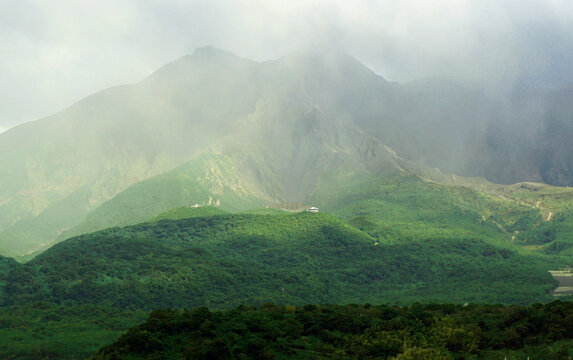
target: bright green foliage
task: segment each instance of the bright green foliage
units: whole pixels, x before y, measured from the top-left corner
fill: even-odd
[[[542,221],[534,222],[529,229],[514,229],[518,230],[515,234],[515,244],[526,246],[527,248],[540,250],[543,253],[551,255],[559,255],[565,258],[571,258],[573,251],[569,250],[573,247],[573,195],[573,189],[554,187],[542,184],[525,183],[504,187],[502,192],[504,197],[514,200],[538,210],[542,213]]]
[[[567,359],[573,343],[573,303],[556,301],[545,305],[535,304],[529,307],[490,305],[467,305],[436,304],[426,305],[414,304],[409,307],[358,305],[304,305],[290,312],[289,307],[267,303],[258,308],[242,306],[232,310],[211,312],[204,306],[193,310],[157,310],[151,313],[146,322],[131,329],[114,344],[104,347],[94,356],[93,360],[122,359],[285,359],[384,359],[407,360],[498,359],[510,353],[519,358]]]
[[[6,279],[7,303],[18,304],[44,300],[67,304],[96,304],[126,308],[153,309],[163,307],[188,307],[208,305],[218,309],[247,303],[259,304],[267,301],[295,304],[332,302],[337,303],[379,302],[446,301],[454,302],[479,301],[510,303],[526,303],[549,300],[555,282],[546,270],[548,265],[538,258],[523,256],[511,250],[497,247],[475,238],[432,237],[381,242],[361,231],[327,214],[304,213],[269,215],[242,214],[199,217],[177,220],[164,220],[122,228],[114,228],[74,238],[58,244],[28,263],[11,272]]]
[[[510,241],[514,231],[529,231],[533,226],[541,221],[541,210],[461,186],[445,185],[423,181],[418,177],[391,173],[374,176],[331,177],[323,179],[311,201],[381,240],[393,240],[399,238],[421,238],[442,237],[455,238],[474,237],[498,243]]]

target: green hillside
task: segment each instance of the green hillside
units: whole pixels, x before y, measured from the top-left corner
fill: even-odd
[[[303,203],[317,206],[348,222],[379,240],[434,238],[477,238],[502,246],[518,245],[528,250],[538,250],[546,253],[566,255],[573,221],[568,214],[573,206],[573,190],[532,183],[501,185],[490,183],[484,180],[444,175],[438,171],[432,173],[398,157],[394,159],[379,157],[382,172],[370,172],[362,164],[334,163],[314,173],[316,177],[311,194]],[[255,191],[244,170],[254,167],[245,166],[239,156],[231,157],[207,153],[169,172],[141,182],[132,186],[95,210],[78,226],[63,233],[58,241],[77,235],[115,226],[122,226],[143,222],[171,208],[183,206],[214,206],[222,210],[237,211],[256,208],[271,202],[266,194]],[[183,212],[175,218],[182,218],[187,210],[179,209]]]
[[[371,235],[334,217],[324,213],[290,213],[272,209],[251,210],[238,214],[228,214],[216,207],[176,207],[144,223],[120,228],[113,228],[65,240],[23,265],[4,257],[0,263],[0,279],[4,290],[0,315],[1,330],[0,353],[26,359],[73,359],[87,356],[142,320],[143,310],[208,306],[214,309],[227,309],[246,304],[260,305],[269,302],[294,305],[333,303],[410,304],[414,301],[463,303],[467,302],[516,303],[526,304],[551,300],[550,291],[557,285],[546,270],[563,266],[565,262],[554,257],[523,255],[509,248],[492,245],[496,232],[477,237],[479,226],[465,232],[450,224],[448,231],[427,220],[425,226],[434,230],[427,236],[413,236],[413,230],[383,234],[367,228]],[[469,221],[471,216],[457,220]]]
[[[116,226],[131,225],[145,221],[161,213],[177,207],[198,205],[205,206],[215,206],[227,211],[237,211],[261,207],[264,203],[264,194],[255,194],[239,177],[232,161],[227,156],[210,153],[200,156],[176,168],[165,173],[140,182],[130,187],[96,209],[91,213],[77,226],[63,233],[56,241],[60,241],[81,234]]]
[[[193,56],[186,56],[162,68],[138,84],[114,87],[88,97],[52,116],[16,127],[0,136],[0,250],[3,254],[22,255],[39,249],[51,242],[64,231],[79,224],[82,219],[97,207],[131,185],[171,169],[208,150],[214,141],[229,134],[230,122],[247,116],[255,106],[258,95],[253,77],[257,64],[226,52],[206,48],[197,50]]]
[[[302,202],[314,193],[319,178],[341,171],[369,175],[391,169],[410,174],[436,167],[445,172],[471,176],[480,176],[499,182],[535,181],[561,185],[571,184],[570,157],[571,89],[543,94],[515,94],[516,99],[493,99],[477,86],[446,78],[430,79],[402,84],[387,81],[350,56],[333,52],[312,52],[291,54],[273,61],[257,62],[241,58],[229,52],[206,47],[166,65],[139,83],[114,87],[92,95],[49,117],[22,125],[0,134],[0,253],[13,256],[29,255],[45,248],[55,240],[113,225],[109,201],[132,186],[138,187],[140,182],[182,165],[201,154],[214,152],[230,157],[243,184],[259,197],[276,202]],[[124,224],[142,221],[142,214],[129,219]],[[123,212],[120,217],[130,218],[131,214]]]
[[[407,237],[414,239],[419,238],[445,237],[456,238],[471,236],[486,240],[502,240],[515,230],[524,230],[541,220],[540,210],[533,209],[508,200],[500,199],[466,187],[425,182],[416,176],[406,176],[399,174],[388,174],[380,176],[356,176],[341,180],[339,176],[325,179],[310,199],[314,203],[357,226],[376,238],[389,240]]]
[[[512,303],[525,303],[548,300],[555,283],[547,271],[548,265],[544,258],[521,255],[512,250],[496,247],[476,237],[442,237],[377,239],[327,214],[297,213],[276,215],[229,214],[174,220],[164,220],[120,228],[114,228],[70,239],[56,245],[10,274],[6,281],[7,304],[50,301],[62,304],[95,304],[126,308],[151,309],[165,307],[188,307],[208,305],[217,308],[226,308],[246,303],[261,303],[269,301],[292,304],[323,303],[442,301],[460,302],[477,301]]]
[[[407,238],[412,239],[439,237],[455,238],[474,237],[504,247],[517,246],[522,250],[563,256],[558,262],[570,262],[571,235],[573,231],[573,189],[554,187],[542,184],[526,183],[511,185],[501,185],[490,183],[484,180],[441,175],[428,178],[428,173],[423,172],[418,175],[406,175],[395,172],[367,176],[362,174],[339,173],[321,178],[308,203],[316,205],[382,241]]]
[[[541,161],[528,161],[525,154],[517,165],[509,167],[504,155],[497,156],[484,139],[492,125],[488,122],[500,114],[498,101],[487,98],[479,89],[453,81],[426,81],[401,85],[387,81],[350,56],[337,53],[299,53],[260,63],[240,58],[228,52],[207,47],[166,65],[139,83],[111,88],[88,97],[49,117],[19,126],[0,135],[0,253],[13,256],[28,255],[66,237],[118,224],[111,220],[126,218],[127,225],[157,214],[136,214],[140,206],[111,215],[113,206],[107,203],[117,195],[121,198],[133,193],[132,186],[145,193],[149,184],[139,185],[143,181],[185,164],[201,154],[214,152],[229,157],[242,184],[258,197],[274,202],[306,200],[314,192],[319,178],[340,171],[369,175],[391,169],[407,173],[432,166],[466,175],[484,175],[504,181],[543,180],[542,173],[559,183],[567,183],[567,171],[552,163],[550,171],[540,171]],[[158,207],[158,212],[186,204],[165,201],[165,207]],[[494,139],[498,147],[505,140]],[[170,196],[159,191],[161,199]],[[178,189],[171,196],[182,195]],[[171,184],[177,189],[181,181]],[[199,199],[207,195],[201,190]]]

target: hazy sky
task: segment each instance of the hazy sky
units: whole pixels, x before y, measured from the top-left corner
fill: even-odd
[[[109,0],[19,0],[0,1],[0,131],[16,124],[50,115],[88,95],[114,85],[137,82],[162,65],[192,52],[196,47],[210,45],[232,51],[241,56],[258,60],[271,59],[302,48],[325,48],[348,52],[386,78],[401,81],[442,74],[480,81],[486,80],[509,83],[519,76],[531,81],[543,80],[546,84],[573,79],[573,2],[569,0],[335,0]]]

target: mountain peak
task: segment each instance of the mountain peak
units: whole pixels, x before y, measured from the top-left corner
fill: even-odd
[[[207,76],[209,72],[213,72],[217,69],[232,67],[251,66],[257,62],[242,58],[232,52],[216,48],[212,46],[199,47],[194,50],[193,54],[184,56],[165,65],[149,76],[146,80],[162,80],[174,81],[174,79],[185,79],[191,74],[203,73]]]
[[[219,49],[212,46],[202,46],[204,47],[199,47],[195,49],[193,55],[190,57],[196,58],[200,58],[211,59],[217,57],[229,57],[238,58],[238,56],[230,51]]]

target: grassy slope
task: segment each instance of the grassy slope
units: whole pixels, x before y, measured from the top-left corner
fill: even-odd
[[[535,254],[558,255],[551,259],[556,267],[571,263],[573,250],[573,189],[554,187],[542,184],[524,183],[509,185],[493,184],[479,178],[464,178],[444,175],[421,178],[413,175],[407,176],[389,173],[375,176],[338,175],[323,178],[308,202],[319,206],[365,231],[375,238],[385,240],[443,237],[453,238],[476,237],[497,245]]]
[[[309,204],[317,205],[363,230],[378,239],[443,237],[477,237],[500,245],[507,244],[523,245],[535,250],[544,244],[543,253],[568,255],[573,244],[569,239],[573,231],[573,189],[558,188],[540,184],[525,183],[513,185],[496,185],[479,178],[465,178],[428,172],[419,176],[407,175],[391,169],[379,174],[354,173],[348,169],[331,176],[323,176],[311,194]],[[237,211],[261,207],[268,198],[259,193],[254,193],[242,178],[232,160],[226,156],[208,153],[165,174],[137,183],[95,210],[78,226],[62,234],[57,240],[110,227],[136,224],[175,207],[195,204],[212,205],[219,203],[222,210]]]
[[[452,175],[445,175],[438,171],[433,171],[424,173],[424,178],[440,183],[455,186],[460,186],[475,190],[499,201],[507,203],[509,207],[519,207],[523,209],[529,209],[530,214],[538,214],[529,218],[523,218],[512,231],[507,233],[514,244],[521,246],[528,250],[538,250],[542,253],[557,255],[563,258],[570,258],[573,252],[569,250],[573,245],[573,194],[573,188],[551,186],[546,184],[526,182],[509,185],[502,185],[491,183],[482,178],[465,178]],[[507,217],[508,213],[496,215],[499,220]],[[519,211],[512,213],[519,216]]]
[[[236,211],[259,207],[263,205],[263,200],[258,195],[253,193],[239,178],[232,162],[227,156],[208,153],[200,156],[193,160],[166,173],[140,182],[130,187],[99,207],[87,216],[81,224],[62,234],[57,240],[60,241],[81,234],[116,226],[131,225],[145,221],[160,213],[164,212],[176,207],[194,204],[220,206],[222,210]]]
[[[516,244],[541,251],[543,253],[551,255],[557,255],[565,261],[571,264],[571,258],[573,255],[573,189],[568,187],[554,187],[542,184],[536,184],[525,183],[521,184],[517,184],[507,188],[504,193],[505,197],[527,204],[532,207],[538,208],[542,213],[543,221],[539,222],[529,231],[520,233],[516,235]]]
[[[457,238],[470,236],[492,241],[502,242],[503,238],[510,239],[513,231],[526,228],[532,224],[541,221],[541,214],[539,210],[464,187],[426,182],[415,176],[391,175],[387,176],[351,177],[343,179],[333,177],[324,179],[313,196],[311,202],[319,204],[325,209],[370,233],[374,237],[382,239],[448,237]]]

